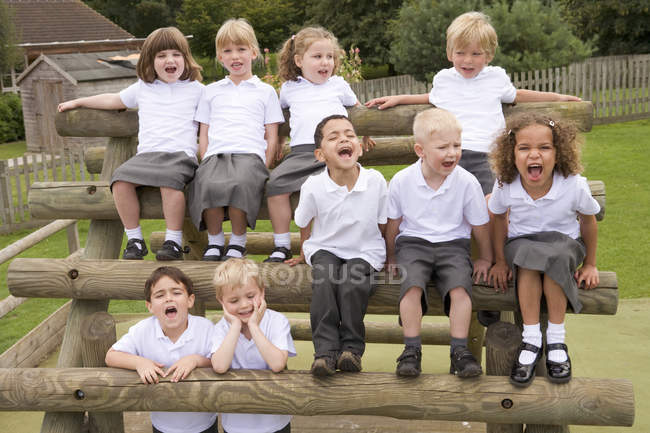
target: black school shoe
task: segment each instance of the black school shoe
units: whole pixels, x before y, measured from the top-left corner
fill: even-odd
[[[322,377],[327,376],[334,375],[336,371],[336,361],[334,356],[328,355],[321,355],[316,357],[312,364],[310,371],[312,375]]]
[[[245,248],[238,245],[228,245],[228,246],[225,251],[225,255],[223,257],[223,261],[225,261],[232,258],[238,258],[233,256],[228,255],[229,250],[235,250],[241,253],[241,257],[239,258],[244,258],[247,252]]]
[[[133,238],[128,240],[122,258],[128,260],[142,260],[144,256],[148,255],[148,250],[145,243],[142,239]]]
[[[346,372],[360,372],[362,369],[361,361],[361,357],[355,353],[348,351],[344,351],[339,355],[336,366],[340,370]]]
[[[224,246],[213,244],[209,244],[205,249],[201,260],[206,261],[219,262],[224,260]],[[218,250],[220,254],[218,255],[206,255],[206,253],[211,249],[216,249]]]
[[[156,260],[160,261],[164,261],[183,260],[183,253],[189,253],[189,247],[182,248],[181,246],[174,241],[170,240],[166,240],[156,254]]]
[[[422,355],[420,347],[406,345],[402,353],[397,359],[398,364],[396,370],[396,375],[403,377],[416,377],[420,375],[421,371],[421,365]]]
[[[465,346],[458,346],[453,349],[450,355],[451,360],[450,373],[462,378],[475,377],[482,374],[482,369],[480,365],[469,349]]]
[[[545,349],[547,374],[549,381],[556,383],[565,383],[571,380],[571,361],[568,353],[568,349],[566,345],[562,343],[555,343],[553,344],[547,344]],[[548,353],[553,350],[564,350],[567,354],[567,360],[563,362],[557,362],[548,360]]]
[[[528,343],[522,342],[517,351],[514,364],[513,365],[510,376],[510,383],[519,387],[526,387],[530,385],[535,375],[535,370],[538,363],[541,358],[542,352],[541,348]],[[530,364],[520,364],[519,359],[520,353],[524,350],[528,350],[536,354],[534,361]]]
[[[477,314],[477,319],[481,325],[487,328],[490,325],[499,321],[500,320],[501,312],[497,311],[479,310]]]
[[[276,253],[274,252],[279,252],[283,253],[285,257],[284,258],[276,257],[271,257],[271,255],[262,262],[269,263],[283,263],[284,261],[292,258],[292,254],[290,250],[285,247],[276,247],[272,250],[271,254]]]

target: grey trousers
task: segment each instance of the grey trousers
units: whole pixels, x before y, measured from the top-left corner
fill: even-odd
[[[345,260],[325,250],[319,250],[311,256],[312,268],[312,296],[310,311],[312,338],[315,350],[315,356],[331,355],[335,352],[350,351],[360,356],[365,352],[365,329],[363,321],[367,309],[369,297],[374,293],[375,287],[373,283],[375,271],[369,263],[360,258]]]

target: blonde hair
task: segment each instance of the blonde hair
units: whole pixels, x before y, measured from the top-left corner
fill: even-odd
[[[231,43],[237,45],[248,45],[259,59],[260,53],[259,45],[254,30],[247,20],[240,18],[236,19],[232,18],[224,22],[218,31],[215,40],[215,45],[217,54],[226,44]]]
[[[223,295],[224,291],[237,288],[247,284],[252,279],[261,290],[263,287],[258,265],[250,259],[240,258],[231,258],[222,263],[216,268],[213,279],[213,283],[215,290],[217,299],[221,299]]]
[[[493,60],[498,44],[498,40],[496,32],[490,22],[490,18],[486,15],[480,12],[472,11],[463,14],[454,19],[454,20],[447,29],[446,36],[447,41],[446,50],[449,58],[455,49],[461,49],[472,43],[478,43],[482,50],[486,52],[489,61]]]
[[[302,57],[312,44],[318,40],[325,39],[329,40],[333,46],[334,54],[334,68],[332,74],[335,75],[339,68],[341,61],[340,57],[344,52],[339,46],[337,38],[329,31],[321,27],[305,27],[296,34],[290,37],[284,44],[280,52],[279,61],[279,69],[278,73],[282,81],[296,81],[302,73],[301,69],[297,66],[294,59],[296,55]]]
[[[166,27],[154,30],[145,40],[136,67],[136,72],[138,77],[145,82],[150,83],[154,82],[157,77],[154,66],[155,56],[161,51],[172,49],[180,51],[184,59],[184,71],[180,78],[181,80],[202,81],[202,75],[201,74],[202,68],[194,59],[191,53],[189,45],[183,34],[175,27]]]
[[[456,131],[460,134],[462,131],[462,126],[455,116],[451,113],[443,109],[437,108],[431,108],[417,114],[414,120],[413,127],[413,132],[416,142],[422,144],[428,142],[434,134],[451,129]]]
[[[565,178],[573,174],[578,174],[582,172],[581,155],[581,149],[582,140],[575,125],[569,121],[564,120],[560,121],[558,115],[538,112],[523,112],[511,116],[506,119],[506,127],[496,139],[496,145],[489,155],[489,160],[492,170],[495,174],[500,186],[504,183],[512,183],[518,174],[514,154],[516,143],[516,134],[523,129],[532,125],[539,125],[547,127],[552,131],[553,145],[556,151],[556,157],[554,170],[558,172]]]

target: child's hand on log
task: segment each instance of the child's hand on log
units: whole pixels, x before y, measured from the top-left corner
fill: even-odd
[[[487,260],[479,258],[474,260],[473,267],[473,273],[474,283],[478,283],[481,279],[487,282],[490,268],[492,264]]]
[[[579,288],[584,282],[583,289],[589,290],[594,288],[598,286],[599,282],[599,274],[596,266],[592,265],[584,265],[575,272],[574,277],[576,280]]]
[[[136,370],[142,382],[146,384],[151,384],[159,382],[159,375],[164,377],[165,373],[162,369],[164,365],[154,361],[145,358],[141,358],[136,361]]]
[[[381,110],[392,107],[399,104],[399,102],[396,94],[391,96],[386,96],[372,99],[364,104],[368,109],[374,106],[378,106],[377,109]]]
[[[300,255],[293,257],[290,259],[285,260],[284,263],[289,265],[293,267],[294,266],[298,264],[305,263],[305,260],[304,253],[301,251]]]
[[[197,357],[199,355],[189,355],[182,358],[172,365],[165,373],[163,377],[165,377],[173,373],[171,378],[171,382],[177,382],[184,379],[198,366]]]
[[[508,282],[512,277],[512,271],[505,262],[496,262],[492,267],[489,272],[488,277],[488,282],[492,283],[493,287],[498,291],[505,293],[508,287]]]
[[[362,139],[362,143],[363,149],[364,151],[368,151],[375,147],[376,143],[370,136],[363,136]]]

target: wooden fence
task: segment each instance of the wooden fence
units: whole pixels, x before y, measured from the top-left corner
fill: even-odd
[[[510,74],[516,88],[572,94],[593,102],[594,111],[593,115],[595,124],[612,123],[650,117],[650,54],[602,57],[592,58],[580,63],[574,63],[568,66]],[[411,94],[428,93],[431,88],[431,83],[418,82],[410,76],[405,75],[374,80],[369,80],[351,85],[361,102],[380,96],[406,93]]]
[[[82,150],[66,150],[61,152],[33,154],[7,160],[0,160],[0,234],[8,233],[17,230],[36,227],[43,225],[50,221],[35,220],[30,217],[27,200],[27,194],[33,182],[91,180],[95,180],[96,176],[88,173],[85,164]]]

